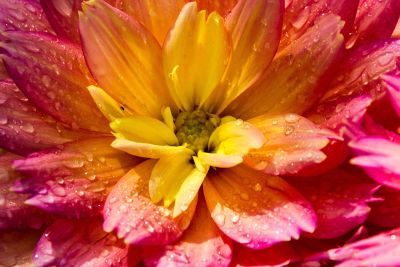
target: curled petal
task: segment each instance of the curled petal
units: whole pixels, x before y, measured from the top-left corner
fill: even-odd
[[[17,85],[32,102],[43,110],[57,119],[70,125],[75,129],[79,128],[96,131],[105,132],[109,131],[106,120],[97,108],[86,89],[88,85],[94,83],[85,64],[84,59],[79,47],[60,39],[50,35],[42,33],[7,32],[3,34],[8,40],[0,44],[3,59],[10,75]]]
[[[119,103],[140,115],[149,115],[155,117],[160,117],[160,110],[162,106],[172,106],[172,101],[167,91],[163,76],[161,60],[161,49],[156,39],[138,21],[101,0],[92,0],[84,3],[83,11],[80,15],[79,26],[85,58],[92,74],[102,88]]]
[[[314,102],[317,99],[322,82],[333,63],[336,61],[343,47],[343,37],[340,32],[343,26],[343,22],[336,15],[326,15],[318,19],[313,27],[309,28],[305,34],[278,53],[268,69],[263,75],[257,83],[247,90],[228,106],[225,112],[244,119],[247,119],[267,113],[286,113],[290,112],[301,113],[308,109]]]
[[[327,129],[321,128],[304,118],[295,114],[288,114],[279,116],[266,115],[251,119],[249,122],[257,127],[263,134],[266,140],[261,148],[257,149],[253,149],[245,156],[244,163],[258,170],[261,170],[267,173],[277,175],[290,174],[294,174],[305,167],[322,162],[327,156],[320,150],[328,145],[330,139],[339,139],[334,133]]]
[[[164,44],[163,51],[163,63],[165,79],[167,80],[169,90],[175,102],[181,110],[191,110],[196,106],[202,106],[207,98],[212,92],[220,81],[225,70],[226,63],[230,53],[227,34],[224,26],[223,19],[218,13],[214,12],[207,16],[204,10],[198,12],[196,3],[192,2],[185,5],[177,19],[175,24],[169,33]],[[191,55],[190,61],[187,55]]]
[[[89,220],[78,220],[74,221],[66,220],[58,220],[48,227],[36,246],[35,253],[33,259],[35,266],[81,266],[90,267],[101,266],[105,264],[109,266],[127,266],[128,258],[128,247],[122,241],[118,240],[114,234],[109,234],[103,231],[100,220],[97,218]]]
[[[13,165],[18,171],[29,176],[29,178],[22,179],[14,185],[14,190],[31,195],[27,203],[57,214],[72,218],[78,218],[98,215],[106,198],[112,187],[117,181],[122,176],[132,167],[136,165],[139,161],[138,159],[114,149],[110,145],[112,138],[107,136],[106,138],[99,138],[85,139],[64,144],[58,147],[32,154],[25,159],[15,161]]]
[[[200,198],[196,212],[194,216],[194,220],[177,243],[162,247],[156,247],[144,248],[144,260],[147,266],[171,266],[185,266],[189,267],[194,265],[204,267],[209,267],[213,266],[218,267],[229,266],[232,254],[232,244],[231,240],[223,235],[213,221],[209,214],[203,198]]]
[[[298,239],[301,231],[311,232],[316,228],[315,215],[309,203],[293,188],[282,179],[276,176],[269,176],[240,165],[234,168],[220,170],[209,174],[203,185],[207,205],[215,222],[222,231],[228,236],[237,242],[251,248],[259,249],[268,247],[276,243],[284,241],[288,241],[293,238]]]
[[[193,201],[193,204],[186,212],[175,218],[172,217],[172,210],[152,203],[149,196],[149,182],[151,171],[155,164],[155,160],[148,160],[137,166],[120,179],[109,195],[105,204],[103,213],[104,217],[104,222],[103,226],[107,233],[115,229],[119,238],[123,238],[126,243],[141,245],[166,245],[171,243],[181,236],[183,230],[188,227],[194,212],[196,201]]]
[[[393,188],[400,189],[400,145],[385,139],[377,137],[364,137],[353,141],[349,144],[357,156],[351,159],[351,163],[361,167],[377,182]]]

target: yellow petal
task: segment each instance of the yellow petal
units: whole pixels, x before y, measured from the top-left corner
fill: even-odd
[[[213,153],[209,153],[200,151],[198,155],[199,160],[204,164],[215,167],[224,168],[229,168],[237,165],[243,162],[243,160],[242,156],[238,155],[230,155]]]
[[[164,123],[173,131],[175,131],[175,127],[174,120],[170,107],[165,107],[167,108],[163,108],[161,112],[163,119]]]
[[[222,17],[215,12],[206,17],[206,10],[197,12],[197,4],[193,1],[184,6],[174,26],[169,33],[164,44],[163,50],[164,72],[170,92],[178,107],[184,110],[191,110],[196,106],[201,106],[219,82],[224,72],[229,55],[229,47]]]
[[[83,10],[80,14],[79,25],[86,62],[99,85],[118,102],[138,114],[161,118],[160,110],[161,106],[172,106],[173,102],[169,95],[163,75],[161,48],[156,39],[137,21],[119,10],[112,7],[103,1],[97,0],[83,2]]]
[[[120,150],[135,156],[146,158],[151,158],[155,159],[160,158],[166,156],[174,155],[184,153],[191,155],[193,152],[189,149],[185,147],[181,146],[156,145],[152,144],[135,142],[124,139],[117,138],[111,145],[113,147]]]
[[[94,101],[99,109],[109,121],[112,121],[118,118],[126,117],[132,115],[132,113],[116,101],[110,96],[102,89],[96,86],[92,85],[91,85],[87,88],[90,93]]]
[[[110,123],[110,126],[115,133],[116,133],[118,137],[128,139],[132,141],[151,144],[160,145],[178,145],[178,140],[174,133],[167,125],[160,121],[156,119],[150,117],[140,116],[132,116],[128,117],[122,118],[117,119]]]
[[[155,203],[157,203],[162,199],[164,199],[164,206],[168,207],[175,200],[175,196],[184,180],[191,172],[194,168],[193,164],[190,163],[191,156],[184,153],[183,153],[161,158],[154,167],[150,177],[149,186],[149,192],[151,200]]]

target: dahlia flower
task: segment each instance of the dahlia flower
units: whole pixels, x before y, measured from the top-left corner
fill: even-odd
[[[373,112],[372,107],[384,99],[389,99],[395,113],[400,111],[400,82],[397,59],[400,55],[400,44],[395,29],[400,13],[400,3],[395,0],[353,0],[347,1],[315,0],[159,1],[125,0],[3,0],[0,4],[0,52],[3,63],[0,78],[0,147],[4,150],[0,157],[0,215],[1,239],[0,264],[7,266],[137,266],[238,266],[303,264],[310,265],[336,262],[343,266],[399,266],[399,226],[398,209],[385,209],[383,203],[398,205],[400,184],[398,131],[380,124],[387,111]],[[372,121],[368,114],[381,114]],[[390,127],[399,123],[395,116]]]

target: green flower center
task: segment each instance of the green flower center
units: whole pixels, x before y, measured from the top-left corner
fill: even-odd
[[[175,121],[176,132],[175,133],[178,139],[180,145],[183,145],[187,147],[197,153],[199,151],[207,151],[208,142],[210,137],[213,132],[220,124],[221,119],[217,116],[206,112],[202,110],[195,110],[193,111],[184,111],[178,114]]]

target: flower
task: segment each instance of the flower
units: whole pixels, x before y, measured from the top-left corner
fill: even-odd
[[[326,259],[337,261],[353,260],[346,251],[357,248],[358,242],[335,251],[331,248],[349,241],[346,234],[353,233],[353,240],[362,237],[379,186],[358,169],[345,162],[349,149],[347,142],[362,121],[368,105],[379,98],[382,89],[381,76],[390,85],[398,78],[396,59],[400,52],[398,39],[385,40],[392,34],[399,17],[400,7],[396,1],[285,1],[280,0],[198,1],[148,1],[134,0],[44,1],[19,0],[0,2],[0,51],[5,67],[0,84],[0,146],[7,151],[0,158],[1,173],[0,224],[2,228],[40,228],[49,225],[36,244],[32,262],[39,266],[128,266],[135,266],[140,260],[150,266],[212,266],[276,264]],[[20,249],[21,253],[31,250],[38,233],[27,231],[29,245]],[[371,166],[381,168],[397,158],[388,152],[383,161]],[[19,248],[7,240],[14,237],[14,232],[3,237],[14,253]],[[377,236],[385,245],[389,236],[397,235],[395,231]],[[398,104],[395,87],[390,90],[394,107]],[[308,243],[320,241],[324,244],[307,251]],[[380,183],[389,184],[371,172],[367,172]],[[388,244],[396,250],[398,245],[394,237]],[[7,265],[15,265],[12,252]],[[349,148],[359,148],[353,140]],[[350,162],[361,165],[356,157]]]

